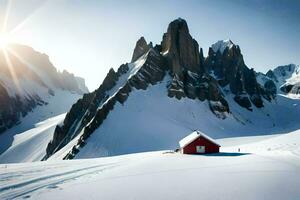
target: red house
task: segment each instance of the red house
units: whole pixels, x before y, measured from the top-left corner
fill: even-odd
[[[187,136],[181,140],[179,142],[181,153],[186,154],[201,154],[214,153],[218,153],[220,145],[213,139],[203,133],[198,131],[194,131],[194,132]]]

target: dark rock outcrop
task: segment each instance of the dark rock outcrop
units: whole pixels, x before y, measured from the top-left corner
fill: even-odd
[[[204,58],[202,49],[199,50],[198,44],[189,33],[189,29],[185,20],[179,18],[171,22],[166,33],[164,34],[161,46],[161,54],[165,56],[171,73],[170,74],[173,78],[168,87],[168,97],[175,97],[179,99],[186,97],[194,99],[197,98],[202,101],[206,100],[213,101],[221,101],[220,105],[224,108],[218,110],[229,111],[228,105],[221,102],[226,102],[221,91],[218,86],[218,84],[210,75],[205,72],[204,65]],[[217,106],[213,106],[212,110]]]
[[[294,64],[289,64],[287,65],[279,66],[277,67],[273,70],[269,70],[266,74],[267,77],[271,80],[275,82],[277,86],[277,89],[286,94],[290,93],[293,94],[299,94],[300,67]]]
[[[128,69],[128,64],[124,64],[119,67],[117,73],[111,68],[103,82],[98,89],[91,93],[86,94],[74,104],[70,110],[67,114],[64,120],[62,127],[57,127],[54,133],[53,138],[48,145],[46,151],[47,155],[46,155],[45,159],[64,146],[71,140],[78,135],[82,128],[86,126],[91,120],[95,115],[99,106],[109,98],[109,94],[107,92],[113,88],[118,80],[120,76],[128,72],[129,68]]]
[[[0,75],[1,73],[0,82],[0,133],[1,133],[19,123],[22,117],[26,116],[30,112],[37,106],[47,104],[46,100],[47,100],[46,96],[55,96],[55,91],[60,90],[60,91],[65,90],[69,91],[73,93],[82,94],[89,91],[85,85],[84,79],[77,77],[67,71],[59,72],[57,70],[50,61],[48,55],[40,53],[29,47],[15,44],[7,47],[10,49],[5,56],[4,51],[0,51]],[[13,71],[11,68],[13,65]]]
[[[0,83],[0,133],[3,132],[8,129],[19,123],[20,118],[25,116],[29,112],[38,105],[42,105],[46,104],[39,96],[35,95],[27,95],[26,97],[22,97],[18,95],[14,97],[9,96],[8,92],[7,91],[4,86]]]
[[[295,83],[297,84],[294,84],[290,91],[291,94],[294,94],[299,95],[300,93],[300,83]]]
[[[105,102],[101,106],[101,108],[97,110],[93,119],[89,124],[89,125],[84,128],[83,133],[77,142],[77,143],[70,152],[66,155],[64,159],[72,159],[76,154],[82,146],[84,146],[86,140],[103,122],[114,107],[116,103],[124,104],[128,97],[131,92],[136,89],[141,89],[146,90],[150,84],[154,85],[158,82],[162,81],[166,73],[167,68],[165,68],[165,64],[164,59],[160,54],[153,49],[151,49],[148,54],[145,62],[138,72],[131,77],[118,91]]]
[[[152,47],[152,43],[151,43],[148,45],[144,37],[141,37],[136,43],[131,61],[132,62],[136,61],[136,60],[147,52],[148,52],[151,47]]]
[[[203,71],[203,66],[201,66],[201,59],[199,50],[199,46],[196,40],[193,39],[189,33],[189,29],[185,20],[179,18],[179,19],[175,20],[170,23],[167,31],[164,35],[161,44],[161,48],[162,54],[166,56],[168,63],[172,72],[180,76],[183,74],[183,70],[187,70],[198,73]]]
[[[204,58],[202,49],[199,50],[198,44],[191,36],[186,22],[182,19],[177,19],[170,23],[167,31],[164,35],[161,44],[157,45],[153,48],[151,43],[148,45],[143,37],[137,42],[132,59],[133,62],[140,58],[145,61],[141,66],[136,67],[134,63],[121,65],[117,72],[111,69],[103,82],[97,90],[92,93],[87,94],[73,106],[67,115],[62,126],[57,127],[53,139],[49,144],[47,148],[47,155],[45,159],[60,149],[80,133],[80,137],[73,149],[66,155],[65,159],[72,159],[80,150],[85,144],[90,136],[105,120],[118,102],[125,106],[128,98],[132,91],[137,90],[147,90],[148,86],[161,82],[166,76],[169,81],[165,87],[168,97],[177,99],[188,98],[203,101],[207,101],[209,107],[214,114],[220,118],[225,118],[226,114],[230,113],[230,109],[224,93],[225,89],[234,94],[234,100],[241,106],[251,110],[252,104],[259,108],[263,106],[263,98],[272,101],[274,90],[274,83],[271,81],[266,82],[263,86],[257,83],[255,70],[247,68],[244,62],[239,46],[235,45],[230,41],[228,42],[229,46],[221,46],[222,50],[215,51],[210,47],[208,58]],[[120,80],[126,80],[121,83]]]
[[[270,100],[267,93],[258,83],[256,79],[256,74],[254,70],[249,68],[245,65],[241,51],[238,45],[235,45],[230,41],[223,44],[228,46],[221,46],[222,50],[218,49],[216,51],[211,48],[210,47],[208,56],[205,61],[205,66],[206,70],[216,78],[220,86],[224,87],[228,85],[231,92],[235,95],[234,100],[241,106],[251,110],[251,101],[257,108],[263,107],[262,94],[265,94],[268,98],[265,99]]]

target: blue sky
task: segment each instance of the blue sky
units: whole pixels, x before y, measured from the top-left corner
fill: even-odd
[[[240,45],[246,64],[258,71],[266,72],[266,70],[276,66],[291,63],[300,64],[300,1],[294,0],[281,1],[277,0],[184,0],[180,1],[162,0],[143,1],[135,0],[122,0],[117,1],[107,0],[11,0],[6,30],[9,31],[21,23],[13,35],[14,41],[31,46],[37,50],[48,54],[56,67],[67,70],[85,78],[88,86],[92,90],[98,87],[111,66],[116,69],[123,63],[130,61],[135,43],[140,36],[144,36],[147,41],[151,41],[155,44],[160,42],[169,22],[179,17],[187,20],[191,34],[198,42],[206,54],[209,47],[218,40],[230,38],[234,43]],[[0,22],[3,23],[8,2],[7,0],[0,0]]]

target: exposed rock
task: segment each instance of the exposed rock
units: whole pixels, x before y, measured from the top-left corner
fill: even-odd
[[[46,159],[55,152],[64,146],[72,139],[77,136],[84,126],[86,126],[95,115],[100,104],[104,102],[108,97],[107,91],[108,91],[114,87],[117,81],[121,75],[126,73],[129,69],[127,64],[120,66],[117,72],[116,72],[111,68],[108,73],[106,77],[100,87],[92,93],[84,94],[84,96],[75,103],[67,114],[64,120],[62,127],[57,128],[54,133],[53,138],[47,147],[47,154],[45,158]],[[77,124],[81,124],[78,128]]]
[[[9,57],[10,63],[7,62],[7,58],[3,51],[0,52],[0,75],[1,73],[0,82],[0,133],[1,133],[19,123],[22,117],[26,116],[30,112],[37,106],[46,105],[47,96],[55,96],[55,91],[61,90],[66,90],[73,93],[82,94],[88,92],[83,79],[72,74],[64,70],[62,73],[57,71],[57,70],[50,61],[48,55],[40,53],[30,47],[14,44],[7,47],[11,50],[6,52]],[[11,66],[15,67],[12,74],[11,70]]]
[[[186,97],[193,99],[197,98],[202,101],[206,100],[213,101],[218,101],[222,99],[223,103],[227,101],[222,97],[222,93],[219,88],[217,82],[205,72],[204,67],[204,60],[202,47],[199,53],[199,48],[198,44],[192,37],[189,33],[189,30],[186,21],[182,19],[178,19],[172,22],[171,22],[168,28],[167,33],[164,34],[162,43],[161,54],[165,56],[167,60],[168,65],[171,71],[172,80],[168,86],[168,97],[175,97],[179,99]],[[224,110],[229,110],[228,105]]]
[[[272,70],[269,70],[266,74],[266,76],[275,81],[276,82],[278,82],[278,80],[276,76]]]
[[[151,43],[148,45],[144,37],[141,37],[136,43],[131,61],[132,62],[136,61],[136,60],[147,52],[148,52],[149,49],[152,48],[152,43]]]
[[[266,94],[267,97],[265,98],[272,97],[272,99],[274,99],[277,93],[277,88],[275,84],[272,80],[269,80],[265,82],[264,86]]]
[[[205,66],[206,70],[214,75],[222,87],[229,85],[231,92],[236,95],[235,100],[238,104],[250,110],[251,104],[249,100],[257,107],[263,107],[263,102],[261,98],[264,93],[267,100],[271,99],[268,92],[266,92],[264,88],[260,87],[256,79],[256,74],[254,70],[249,68],[245,65],[241,51],[238,45],[233,44],[232,41],[228,40],[223,42],[219,41],[215,44],[209,50],[209,54],[205,61]]]
[[[161,44],[162,48],[162,54],[166,56],[168,63],[172,72],[177,74],[181,77],[183,70],[188,70],[192,72],[198,72],[198,73],[203,71],[203,66],[200,65],[200,59],[199,46],[196,40],[193,39],[189,33],[189,29],[185,20],[179,18],[179,19],[175,20],[170,23],[168,28],[167,33],[164,34],[163,39]]]
[[[47,148],[47,155],[46,159],[61,148],[72,139],[77,136],[80,131],[84,128],[84,133],[78,141],[78,145],[80,146],[84,145],[84,141],[90,136],[96,128],[100,126],[114,106],[118,102],[122,104],[127,100],[130,92],[134,89],[141,89],[145,90],[150,84],[155,84],[163,79],[166,71],[164,59],[159,53],[152,49],[150,49],[147,55],[146,61],[136,74],[135,74],[112,96],[108,97],[106,93],[114,87],[121,76],[129,71],[128,64],[120,66],[117,72],[112,69],[110,70],[100,87],[94,92],[86,95],[74,105],[66,117],[62,127],[55,131],[53,139],[49,144]],[[67,155],[66,159],[72,158],[78,150],[75,147],[71,153]],[[72,129],[80,124],[77,130]]]
[[[296,83],[292,88],[290,91],[291,94],[299,95],[300,93],[300,83]]]
[[[184,90],[184,84],[180,79],[177,74],[175,74],[171,82],[168,87],[168,96],[171,97],[175,97],[180,100],[182,98],[186,96]]]
[[[165,75],[167,69],[163,66],[165,66],[164,59],[159,53],[152,49],[151,49],[147,56],[146,61],[136,74],[128,80],[124,86],[120,88],[118,92],[115,94],[98,109],[93,120],[89,124],[89,125],[84,128],[84,133],[79,139],[77,143],[71,151],[66,155],[64,159],[72,159],[76,154],[79,150],[77,149],[84,146],[86,139],[90,137],[90,136],[103,122],[114,107],[117,102],[124,104],[130,93],[135,89],[141,89],[146,90],[149,84],[155,84],[160,81],[162,81]]]
[[[290,93],[293,94],[297,94],[298,89],[300,81],[300,67],[294,64],[288,64],[290,65],[285,65],[276,67],[274,70],[269,70],[266,74],[266,75],[268,78],[276,83],[275,85],[277,90],[281,92],[286,94]]]
[[[72,159],[86,143],[91,134],[102,124],[118,102],[126,107],[126,101],[132,92],[136,90],[147,90],[150,84],[153,85],[163,80],[168,75],[167,94],[171,98],[181,99],[188,98],[207,102],[211,111],[219,118],[224,119],[230,112],[230,108],[223,92],[230,92],[235,95],[234,100],[240,105],[248,110],[252,110],[252,104],[259,108],[263,106],[263,102],[262,97],[270,101],[275,97],[276,89],[272,80],[264,82],[263,86],[257,82],[255,70],[247,68],[244,62],[239,46],[233,44],[230,40],[224,43],[222,41],[210,48],[208,57],[205,59],[203,55],[203,51],[189,33],[188,27],[185,21],[180,18],[170,23],[167,31],[164,35],[161,45],[156,45],[152,49],[152,43],[147,44],[143,37],[137,43],[133,55],[132,62],[140,58],[144,63],[136,68],[136,63],[132,63],[120,66],[116,73],[112,68],[103,82],[95,92],[86,95],[74,105],[68,114],[62,127],[58,127],[55,132],[53,141],[48,145],[47,152],[47,156],[50,156],[79,134],[82,133],[79,139],[70,152],[66,155],[65,159]],[[117,83],[118,90],[111,91]],[[118,80],[126,80],[120,84]]]

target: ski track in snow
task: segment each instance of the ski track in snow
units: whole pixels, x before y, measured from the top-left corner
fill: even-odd
[[[0,165],[0,199],[121,199],[199,199],[199,194],[204,199],[242,199],[246,200],[257,199],[271,200],[290,199],[299,199],[300,195],[299,187],[300,181],[300,156],[293,152],[299,152],[300,130],[286,134],[229,138],[217,140],[222,145],[220,154],[202,155],[186,155],[165,151],[131,154],[119,156],[91,159],[65,160],[58,160],[30,163]]]
[[[45,176],[41,176],[30,179],[26,181],[23,181],[25,177],[24,178],[23,172],[18,175],[23,177],[19,183],[14,183],[2,186],[1,183],[0,194],[1,199],[13,199],[25,195],[29,193],[46,187],[51,188],[55,188],[57,184],[61,184],[67,181],[72,180],[87,175],[89,175],[101,172],[107,168],[113,167],[113,165],[105,164],[107,165],[97,165],[89,167],[82,167],[77,169],[67,170],[60,173],[55,173]],[[15,182],[16,176],[6,176],[6,174],[0,174],[0,179],[9,182]],[[47,167],[45,171],[45,169],[37,171],[33,171],[25,172],[27,174],[39,172],[42,174],[47,173]],[[11,194],[11,190],[15,191]]]

